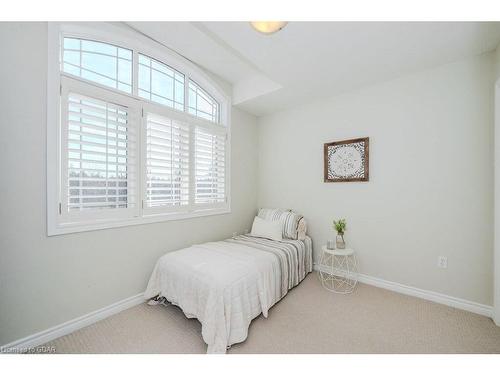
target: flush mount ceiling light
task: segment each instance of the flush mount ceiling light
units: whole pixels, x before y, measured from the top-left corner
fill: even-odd
[[[264,34],[271,34],[276,32],[280,30],[286,26],[288,22],[278,21],[252,21],[254,22],[250,22],[250,23],[254,29]]]

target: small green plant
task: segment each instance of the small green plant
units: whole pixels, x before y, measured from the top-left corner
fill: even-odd
[[[338,221],[334,220],[333,221],[333,227],[342,238],[345,232],[346,228],[346,220],[344,219],[339,219]]]

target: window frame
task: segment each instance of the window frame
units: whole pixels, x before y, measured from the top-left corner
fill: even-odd
[[[47,134],[47,236],[119,227],[215,215],[231,213],[231,120],[231,99],[211,77],[191,62],[164,46],[122,25],[106,23],[70,23],[48,22]],[[61,118],[62,88],[62,77],[69,77],[71,81],[82,82],[88,87],[95,86],[97,90],[110,91],[110,96],[119,95],[137,102],[142,112],[138,121],[138,171],[136,183],[136,215],[89,215],[89,220],[64,221],[62,213],[63,192],[62,179],[62,162],[64,158],[62,143],[63,138]],[[190,206],[190,211],[167,211],[149,212],[142,208],[145,180],[144,138],[146,117],[142,115],[145,107],[160,115],[167,113],[169,117],[189,122],[190,132],[194,132],[196,125],[217,131],[223,131],[226,135],[226,144],[225,157],[226,163],[225,178],[226,204],[207,207]],[[70,37],[86,39],[107,43],[132,50],[132,90],[131,94],[80,78],[64,72],[60,68],[62,50],[61,45],[64,37]],[[185,75],[184,89],[187,94],[189,79],[193,80],[217,101],[220,109],[218,124],[191,115],[187,110],[189,100],[185,94],[184,112],[146,99],[138,96],[138,53],[140,53],[159,61]],[[194,150],[191,146],[190,154],[194,154]]]
[[[174,92],[173,105],[172,107],[166,105],[162,105],[162,104],[151,99],[152,96],[155,95],[152,91],[152,81],[150,77],[150,92],[149,90],[150,99],[139,96],[139,90],[145,91],[137,86],[137,97],[146,102],[160,105],[179,112],[188,114],[186,104],[187,100],[186,95],[186,88],[184,87],[184,97],[183,110],[180,110],[175,107],[175,93]],[[165,65],[173,70],[173,71],[183,75],[184,77],[184,86],[185,86],[186,82],[186,74],[181,72],[169,65],[155,58],[145,54],[141,52],[137,52],[137,61],[135,65],[137,66],[137,80],[136,84],[138,85],[139,81],[139,69],[140,69],[139,65],[144,65],[139,62],[139,55],[142,55],[148,58],[152,61],[156,61],[158,63]],[[150,69],[154,69],[151,63]],[[175,84],[175,76],[174,79],[174,86]]]
[[[94,84],[126,94],[133,95],[134,91],[133,83],[134,79],[134,61],[133,50],[129,48],[124,48],[112,43],[106,41],[98,40],[94,38],[81,37],[79,36],[71,37],[75,34],[69,33],[65,33],[61,35],[60,54],[61,69],[60,72],[69,76],[78,78],[86,82],[90,81]],[[118,48],[129,50],[131,53],[131,74],[130,78],[131,80],[130,84],[120,81],[119,74],[117,74],[116,81],[116,88],[103,84],[81,77],[81,72],[79,76],[64,71],[64,64],[67,64],[64,60],[64,52],[68,51],[64,48],[64,38],[69,38],[89,41],[92,42],[103,43]],[[87,67],[78,66],[81,71],[84,70],[106,78],[110,80],[114,79],[102,73],[92,71]],[[84,53],[101,55],[99,52],[87,51],[82,50],[80,44],[80,63],[82,62],[81,59]],[[118,89],[119,83],[130,86],[131,93]],[[116,63],[119,64],[119,59],[124,59],[119,56],[119,52],[117,50]],[[68,64],[76,68],[77,66],[69,62]],[[114,56],[105,54],[105,56],[112,57]],[[117,68],[117,73],[119,72],[118,67]]]

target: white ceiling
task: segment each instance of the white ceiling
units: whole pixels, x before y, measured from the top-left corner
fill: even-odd
[[[247,22],[130,22],[129,25],[181,54],[192,61],[224,79],[233,85],[233,104],[258,116],[274,112],[294,105],[337,94],[360,87],[493,50],[500,42],[500,23],[458,22],[291,22],[280,32],[270,35],[263,35],[253,30]]]

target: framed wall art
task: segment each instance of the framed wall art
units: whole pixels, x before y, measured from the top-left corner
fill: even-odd
[[[324,144],[324,182],[340,182],[369,181],[369,137],[327,143]]]

